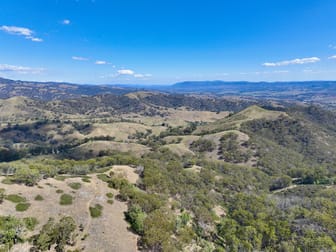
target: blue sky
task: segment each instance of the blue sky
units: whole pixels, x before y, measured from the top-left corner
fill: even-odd
[[[300,80],[336,80],[336,0],[208,0],[207,1],[193,0],[67,0],[2,0],[0,4],[0,76],[15,79],[45,81],[64,81],[77,83],[106,84],[168,84],[188,80],[219,80],[277,81]]]

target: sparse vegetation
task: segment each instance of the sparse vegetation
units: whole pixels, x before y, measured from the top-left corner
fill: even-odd
[[[215,148],[215,143],[210,140],[200,138],[200,139],[193,142],[192,142],[190,146],[191,150],[198,152],[212,152]]]
[[[38,221],[35,217],[27,217],[23,219],[24,224],[27,229],[31,231],[34,231],[35,227],[37,226],[39,222]]]
[[[62,217],[58,223],[52,217],[43,227],[39,234],[35,235],[32,239],[34,245],[34,249],[40,251],[45,251],[50,250],[51,246],[55,245],[55,250],[58,252],[65,251],[65,246],[68,244],[72,244],[73,240],[73,234],[76,229],[76,224],[73,218],[69,217]]]
[[[246,142],[242,144],[239,144],[238,139],[238,135],[233,133],[229,133],[224,135],[220,138],[220,141],[219,154],[222,159],[228,162],[237,163],[247,162],[250,157],[250,155],[248,152],[248,150],[244,149],[242,145],[248,146],[248,143]]]

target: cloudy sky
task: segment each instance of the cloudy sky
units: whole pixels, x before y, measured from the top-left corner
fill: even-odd
[[[220,80],[277,81],[300,80],[336,80],[336,0],[209,0],[205,1],[197,0],[110,0],[2,0],[0,4],[0,77],[25,80],[51,81],[65,81],[78,83],[105,84],[169,84],[186,80]]]

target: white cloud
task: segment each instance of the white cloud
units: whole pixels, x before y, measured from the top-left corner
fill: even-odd
[[[228,73],[216,73],[217,76],[227,76],[231,74]]]
[[[277,62],[267,62],[262,64],[263,66],[270,67],[284,66],[293,65],[298,65],[311,63],[315,63],[320,61],[320,58],[316,57],[311,57],[309,58],[305,58],[289,60]]]
[[[62,21],[62,24],[67,25],[68,25],[72,22],[68,19],[66,19]]]
[[[10,26],[5,26],[5,25],[0,27],[0,30],[4,31],[10,34],[25,36],[32,36],[33,32],[33,31],[27,28],[22,27]]]
[[[287,70],[280,70],[272,72],[275,73],[282,74],[285,73],[289,73],[289,71]]]
[[[25,37],[25,38],[30,40],[34,42],[40,42],[44,41],[40,38],[34,37],[34,31],[30,30],[29,28],[13,26],[8,26],[4,25],[0,27],[0,31],[1,30],[9,34],[21,36]]]
[[[133,76],[136,78],[143,78],[146,76],[143,74],[134,74]]]
[[[105,61],[102,60],[98,60],[94,63],[97,65],[104,65],[109,64]]]
[[[146,78],[152,77],[152,74],[147,74],[137,73],[134,71],[130,69],[122,69],[117,71],[117,76],[132,76],[132,77],[141,79]]]
[[[132,70],[128,69],[121,69],[123,70],[118,70],[118,74],[121,75],[133,75],[136,73]]]
[[[133,76],[136,78],[145,78],[150,77],[153,75],[149,74],[134,74]]]
[[[329,57],[327,58],[329,59],[336,59],[336,55],[334,55]]]
[[[31,41],[36,42],[42,42],[44,41],[40,38],[32,37],[26,39],[31,39]]]
[[[265,75],[280,74],[285,74],[291,72],[287,70],[277,70],[275,71],[264,71],[248,72],[244,72],[238,73],[241,75]]]
[[[72,56],[73,61],[74,60],[81,61],[88,61],[88,58],[77,56]]]
[[[44,69],[42,68],[33,68],[29,67],[19,66],[4,64],[0,64],[0,72],[13,72],[23,74],[38,74],[44,71]]]

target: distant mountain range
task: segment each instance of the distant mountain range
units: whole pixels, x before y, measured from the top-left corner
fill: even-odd
[[[61,100],[103,94],[108,94],[121,95],[137,91],[158,91],[171,93],[194,94],[225,96],[234,96],[265,99],[298,101],[302,102],[319,104],[325,107],[332,108],[336,108],[336,81],[316,81],[294,82],[252,82],[240,81],[236,82],[216,81],[194,81],[182,82],[171,85],[83,85],[66,83],[48,82],[18,81],[0,78],[0,98],[4,99],[16,96],[23,96],[35,99],[46,100]]]
[[[38,82],[30,81],[12,80],[8,79],[0,78],[0,99],[5,99],[17,96],[23,96],[35,99],[46,100],[61,100],[81,97],[82,96],[89,96],[101,94],[110,94],[121,95],[138,90],[135,88],[128,88],[119,86],[97,85],[83,85],[67,83],[53,82]]]
[[[214,94],[222,96],[238,96],[278,100],[289,100],[310,103],[316,103],[329,108],[336,108],[336,81],[315,81],[293,82],[235,82],[213,81],[198,81],[194,82],[184,82],[178,83],[170,87],[169,90],[173,92],[184,93],[191,93]]]

